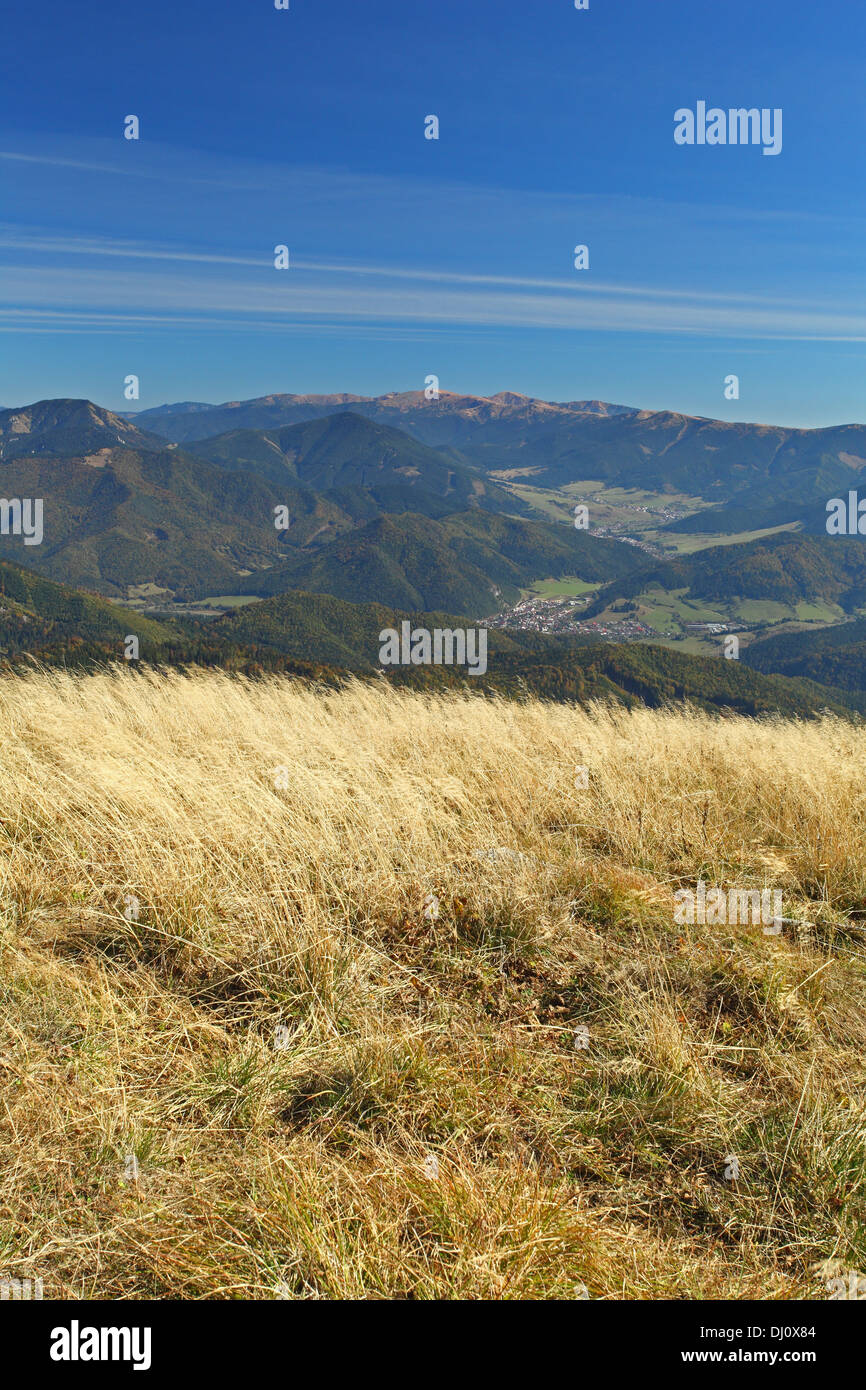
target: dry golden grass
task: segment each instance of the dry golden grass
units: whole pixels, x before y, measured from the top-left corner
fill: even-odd
[[[364,683],[326,694],[278,678],[251,683],[216,673],[163,677],[120,670],[89,677],[44,672],[0,684],[0,1092],[0,1275],[43,1277],[46,1298],[574,1298],[583,1284],[592,1298],[823,1298],[826,1270],[866,1268],[863,967],[866,870],[863,730],[837,721],[797,724],[420,695]],[[672,892],[702,876],[710,884],[782,888],[786,915],[813,925],[768,937],[759,926],[675,926]],[[589,788],[575,787],[575,765],[590,767]],[[737,1182],[724,1178],[730,1154],[741,1166]]]

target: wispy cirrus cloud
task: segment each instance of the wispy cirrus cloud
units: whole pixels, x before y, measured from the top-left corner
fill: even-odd
[[[526,276],[457,272],[442,268],[387,266],[294,257],[292,264],[295,270],[319,272],[329,276],[347,275],[397,281],[411,281],[510,289],[549,290],[567,294],[629,296],[661,300],[791,307],[803,305],[802,296],[776,296],[736,290],[717,292],[700,289],[655,288],[648,285],[626,285],[587,279],[582,281]],[[86,237],[60,237],[34,229],[27,234],[0,224],[0,254],[5,251],[25,252],[43,259],[50,256],[71,256],[142,261],[234,266],[260,270],[273,265],[271,256],[251,257],[117,239]],[[823,304],[824,309],[833,312],[832,304]]]
[[[712,207],[655,199],[487,187],[232,159],[178,149],[100,141],[75,149],[0,150],[0,161],[20,172],[17,222],[0,225],[0,321],[5,329],[44,329],[50,315],[65,329],[228,325],[244,331],[315,323],[398,333],[412,327],[459,332],[524,328],[599,333],[674,334],[715,339],[863,342],[866,338],[861,269],[842,255],[805,296],[801,268],[814,235],[831,241],[841,218],[834,213]],[[684,283],[679,241],[700,247],[714,270],[696,283]],[[572,246],[578,241],[591,244],[592,273],[571,271]],[[273,270],[273,247],[282,242],[291,248],[291,270]],[[51,226],[26,214],[53,204],[60,208]],[[70,207],[88,227],[71,225]],[[181,184],[196,196],[179,196]]]
[[[813,304],[745,293],[731,294],[536,278],[475,275],[434,269],[359,265],[298,259],[287,272],[277,272],[267,260],[172,249],[84,243],[76,249],[63,245],[66,254],[131,263],[124,269],[45,264],[59,245],[49,237],[29,244],[42,264],[13,263],[0,269],[0,302],[4,327],[44,326],[48,314],[62,315],[65,324],[168,325],[176,320],[203,325],[216,318],[247,329],[296,322],[451,325],[455,328],[537,328],[601,332],[677,333],[714,337],[866,341],[866,312],[826,302]],[[133,265],[144,260],[166,268],[156,271]],[[178,265],[189,267],[192,273],[177,273]],[[227,272],[214,277],[215,265]]]

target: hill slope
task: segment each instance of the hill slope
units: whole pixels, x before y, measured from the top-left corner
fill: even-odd
[[[126,419],[85,399],[46,399],[22,408],[0,410],[0,464],[22,456],[86,454],[121,445],[139,449],[161,451],[165,449],[165,442]]]
[[[744,655],[747,665],[758,671],[805,678],[851,692],[866,692],[866,620],[861,619],[812,632],[800,632],[770,637],[750,645]]]
[[[44,540],[32,547],[15,535],[0,536],[0,555],[31,567],[57,581],[125,599],[136,585],[154,585],[182,597],[234,592],[240,571],[275,562],[288,548],[331,537],[352,524],[352,517],[333,502],[287,478],[279,488],[259,477],[215,467],[139,430],[89,402],[57,401],[0,414],[0,436],[4,451],[0,464],[3,496],[44,499]],[[276,531],[274,509],[281,504],[289,507],[291,531]]]
[[[177,641],[179,635],[174,625],[160,623],[91,595],[52,582],[32,571],[0,560],[0,658],[7,659],[28,654],[42,660],[50,660],[53,656],[122,655],[126,635],[138,635],[142,660],[157,660],[163,657],[170,644]]]
[[[332,500],[352,511],[352,499],[365,496],[373,505],[366,508],[395,512],[409,510],[435,516],[476,506],[498,511],[516,511],[516,500],[491,482],[400,431],[347,411],[305,423],[266,431],[240,430],[188,445],[191,452],[221,466],[244,469],[279,485],[286,481],[328,494]]]
[[[866,545],[857,537],[811,536],[786,532],[739,545],[714,547],[674,560],[651,563],[622,579],[614,580],[599,593],[587,610],[590,617],[618,598],[632,598],[655,585],[667,590],[685,590],[691,598],[721,603],[742,598],[773,601],[789,605],[820,600],[849,611],[866,602]]]
[[[617,542],[598,539],[564,526],[489,515],[474,511],[436,520],[411,514],[381,516],[307,555],[288,557],[284,565],[256,573],[239,582],[239,592],[265,596],[294,588],[327,593],[347,599],[427,609],[444,609],[484,616],[517,597],[521,586],[540,578],[574,573],[589,582],[629,573],[640,565],[637,552]]]
[[[824,1299],[847,1270],[863,1271],[866,1222],[862,974],[866,823],[862,784],[866,731],[852,726],[750,721],[638,710],[629,714],[396,691],[381,683],[326,693],[281,680],[242,681],[217,673],[134,677],[127,671],[84,678],[56,672],[0,683],[0,796],[5,860],[0,1090],[7,1270],[43,1280],[46,1300],[190,1300],[233,1299],[470,1300],[791,1300]],[[725,892],[782,891],[784,915],[812,925],[767,936],[759,923],[677,924],[673,893],[703,880]],[[777,1321],[809,1325],[810,1313]],[[733,1153],[741,1176],[726,1179]]]

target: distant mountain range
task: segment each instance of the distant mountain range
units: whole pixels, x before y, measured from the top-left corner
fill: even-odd
[[[269,431],[239,430],[194,444],[195,454],[93,404],[72,400],[44,402],[0,414],[0,464],[5,495],[45,498],[45,543],[31,548],[15,535],[0,537],[0,551],[53,579],[123,599],[149,587],[183,600],[217,594],[270,593],[301,585],[366,600],[458,602],[473,612],[492,612],[534,577],[563,574],[581,558],[590,579],[607,579],[628,572],[635,564],[620,546],[536,521],[502,523],[502,513],[526,511],[525,506],[476,469],[422,444],[405,433],[349,412]],[[289,528],[275,528],[276,508],[288,508]],[[462,527],[448,521],[462,515]]]
[[[864,704],[866,547],[860,537],[829,537],[823,526],[826,500],[866,482],[866,427],[856,424],[811,431],[718,422],[591,401],[548,402],[505,391],[491,398],[412,392],[382,396],[274,396],[217,406],[191,402],[123,415],[81,400],[49,400],[0,412],[0,488],[4,496],[44,499],[44,543],[25,547],[22,536],[0,535],[0,648],[6,659],[80,660],[116,656],[123,631],[139,633],[145,659],[216,662],[232,669],[375,669],[368,628],[394,614],[460,615],[473,622],[517,601],[536,581],[568,578],[599,587],[582,613],[589,620],[609,610],[651,611],[659,593],[685,613],[745,611],[761,604],[796,624],[857,619],[842,626],[763,637],[758,622],[742,663],[708,661],[657,648],[615,648],[512,631],[490,633],[495,660],[484,688],[541,690],[555,698],[588,698],[587,691],[629,700],[687,697],[728,708],[840,709]],[[735,542],[668,557],[562,523],[569,509],[544,508],[548,490],[589,483],[699,500],[681,520],[660,523],[659,533],[720,535]],[[201,623],[170,605],[209,598],[263,601]],[[458,672],[392,671],[388,679],[448,683],[462,678]],[[739,533],[782,522],[800,527],[744,541]],[[105,599],[151,603],[150,618],[116,607]],[[287,529],[274,524],[280,511],[288,511]]]
[[[511,435],[515,427],[527,430],[546,430],[577,416],[608,416],[636,413],[628,407],[596,401],[549,402],[506,390],[488,398],[440,392],[437,398],[428,399],[424,390],[366,397],[344,393],[325,395],[275,395],[212,406],[201,403],[166,405],[127,416],[143,427],[172,440],[185,443],[240,429],[270,430],[346,411],[404,430],[434,447],[456,446],[474,436]]]
[[[770,527],[798,519],[815,531],[823,529],[825,499],[858,485],[866,469],[866,425],[852,424],[813,430],[724,422],[667,411],[653,412],[595,401],[549,402],[506,391],[488,399],[443,392],[432,401],[419,391],[373,397],[276,395],[208,407],[201,404],[164,406],[132,416],[138,425],[181,444],[239,430],[272,430],[344,411],[399,429],[425,444],[485,473],[515,473],[538,486],[557,487],[578,479],[600,479],[613,486],[675,492],[700,497],[712,505],[693,526],[691,519],[674,524],[680,528],[715,533]]]

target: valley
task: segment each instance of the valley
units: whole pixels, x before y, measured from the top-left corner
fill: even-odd
[[[852,678],[850,658],[817,656],[809,639],[866,617],[866,556],[860,536],[830,536],[814,524],[827,492],[855,486],[866,459],[866,429],[857,425],[814,431],[740,425],[586,401],[554,404],[506,391],[490,398],[408,392],[375,398],[275,396],[220,406],[172,406],[120,416],[87,401],[48,400],[0,413],[0,466],[5,494],[43,503],[43,544],[15,534],[0,535],[4,580],[24,601],[7,609],[0,655],[15,661],[29,648],[45,659],[117,659],[117,627],[141,625],[148,659],[287,668],[375,669],[374,625],[387,612],[485,624],[498,645],[489,688],[587,691],[575,654],[589,647],[640,648],[643,699],[666,687],[663,653],[711,664],[681,677],[681,690],[716,684],[721,702],[733,697],[721,658],[732,633],[755,679],[816,680],[815,671],[841,670],[842,681],[828,681],[824,702],[852,706],[866,693],[866,676]],[[631,677],[622,676],[605,687],[627,693]],[[784,642],[784,671],[771,669]]]
[[[847,615],[839,604],[804,599],[789,603],[754,597],[738,597],[731,601],[712,603],[690,596],[688,588],[671,588],[652,582],[632,599],[615,598],[591,617],[586,614],[590,594],[597,596],[602,585],[588,585],[575,576],[539,581],[523,592],[520,601],[488,620],[497,628],[565,634],[622,642],[674,643],[679,650],[703,656],[719,656],[725,634],[736,633],[742,648],[764,637],[827,626],[846,621]],[[681,557],[716,548],[745,545],[799,530],[798,522],[717,537],[664,529],[699,513],[706,507],[700,498],[607,487],[597,479],[576,481],[557,489],[535,487],[530,483],[500,476],[500,482],[536,515],[571,526],[574,505],[586,504],[589,514],[588,535],[619,541],[657,559]]]

